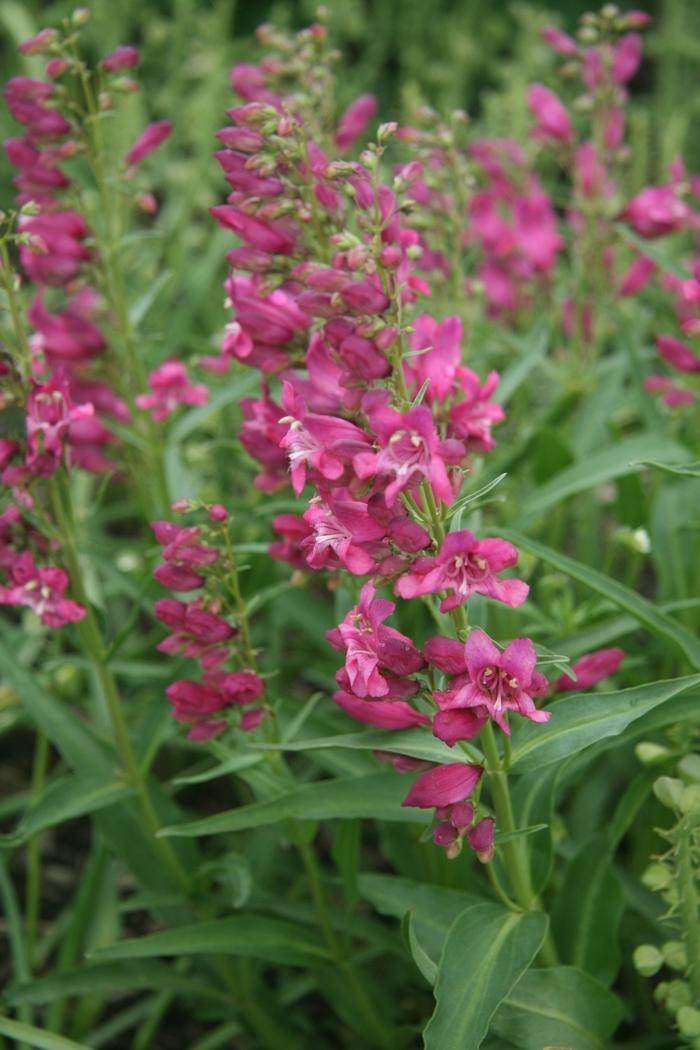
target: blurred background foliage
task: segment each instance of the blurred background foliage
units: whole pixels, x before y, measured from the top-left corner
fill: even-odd
[[[171,119],[176,129],[162,156],[157,182],[163,205],[158,230],[161,251],[149,253],[151,271],[142,273],[143,282],[168,281],[168,273],[189,274],[166,310],[153,313],[154,333],[171,352],[208,353],[213,331],[225,322],[220,289],[228,237],[212,225],[206,208],[222,199],[223,185],[218,167],[211,158],[215,132],[225,121],[225,111],[232,101],[227,73],[234,62],[254,61],[260,53],[253,31],[263,21],[298,28],[314,20],[318,0],[93,0],[87,5],[92,16],[84,37],[95,60],[122,43],[141,47],[140,93],[125,100],[131,118],[124,125],[136,136],[147,119]],[[526,142],[529,119],[525,101],[527,84],[538,79],[559,88],[555,80],[556,58],[538,37],[541,27],[553,23],[573,33],[580,15],[593,5],[584,0],[502,0],[335,0],[327,3],[334,40],[344,55],[337,100],[339,111],[360,93],[373,92],[379,97],[381,120],[408,119],[415,105],[427,103],[442,113],[458,107],[468,111],[476,134],[508,135]],[[700,137],[694,133],[700,110],[700,4],[695,0],[647,0],[642,6],[653,15],[653,30],[645,34],[645,64],[634,82],[630,143],[632,147],[630,189],[665,180],[670,161],[682,153],[692,171],[700,170]],[[0,0],[0,58],[5,77],[42,74],[43,58],[18,55],[16,45],[44,26],[55,24],[75,8],[73,0],[43,3],[32,0]],[[0,155],[0,207],[10,206],[13,198],[12,174],[3,151]],[[0,134],[3,140],[19,131],[4,107],[0,107]]]

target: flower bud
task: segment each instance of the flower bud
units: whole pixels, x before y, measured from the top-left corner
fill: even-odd
[[[635,749],[635,754],[638,760],[644,765],[652,765],[667,759],[671,754],[670,750],[666,747],[652,742],[645,741],[638,744]]]
[[[663,945],[661,950],[665,963],[673,969],[680,971],[684,971],[688,964],[686,949],[683,943],[678,940],[668,942]]]
[[[633,962],[636,969],[642,976],[650,977],[656,974],[664,963],[664,959],[660,951],[655,946],[649,945],[641,945],[634,950],[633,957]]]
[[[672,883],[672,872],[667,866],[658,862],[655,862],[648,866],[643,873],[641,877],[642,883],[649,889],[656,892],[666,889]]]
[[[676,1019],[680,1033],[687,1038],[694,1038],[700,1036],[700,1010],[690,1006],[682,1006],[677,1012]]]
[[[700,784],[692,784],[684,788],[680,796],[679,807],[683,814],[687,814],[696,811],[700,812]]]
[[[74,26],[79,27],[83,26],[90,20],[91,14],[89,9],[85,8],[78,8],[73,11],[71,18],[71,21]]]
[[[660,802],[666,807],[678,809],[680,806],[680,799],[684,787],[683,782],[679,779],[665,776],[657,779],[653,786],[654,793]]]
[[[688,754],[682,758],[678,764],[678,770],[685,780],[700,784],[700,754]]]

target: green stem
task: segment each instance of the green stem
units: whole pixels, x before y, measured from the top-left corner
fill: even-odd
[[[508,783],[508,777],[502,767],[492,724],[489,720],[481,731],[481,743],[486,760],[496,816],[497,825],[503,834],[512,834],[516,829]],[[500,847],[515,900],[524,910],[529,910],[536,906],[536,898],[532,888],[529,869],[521,837],[504,842]]]
[[[27,956],[31,969],[38,929],[40,909],[41,875],[41,834],[31,837],[27,847],[27,861],[25,919]],[[36,736],[30,796],[30,805],[36,804],[43,792],[49,757],[49,742],[45,733],[38,731]]]
[[[2,278],[6,293],[13,327],[23,359],[23,371],[26,376],[31,375],[31,367],[32,355],[24,322],[13,281],[13,271],[6,239],[4,237],[0,242],[0,255],[2,262]]]
[[[352,963],[345,957],[342,947],[331,924],[325,895],[319,869],[313,848],[308,843],[296,843],[301,856],[322,934],[338,968],[342,970],[353,993],[358,1010],[366,1023],[368,1036],[382,1046],[389,1045],[390,1034],[376,1010]]]
[[[700,903],[696,875],[693,862],[693,840],[695,829],[692,825],[692,814],[679,825],[676,841],[678,880],[679,899],[688,966],[688,978],[693,997],[693,1004],[697,1007],[700,1002]]]
[[[75,542],[74,529],[67,479],[64,479],[63,492],[57,476],[53,476],[49,483],[56,522],[62,535],[62,554],[71,579],[71,585],[77,599],[86,609],[86,616],[77,625],[77,629],[95,672],[108,710],[115,746],[126,782],[135,790],[146,826],[153,838],[154,844],[175,882],[184,893],[189,893],[190,879],[168,840],[156,837],[161,825],[148,789],[130,742],[118,688],[107,659],[107,649],[86,592]]]
[[[4,852],[0,849],[0,901],[7,928],[7,935],[9,942],[14,974],[18,982],[24,983],[32,978],[26,951],[26,946],[22,934],[20,913],[13,885],[4,860]],[[33,1024],[33,1010],[30,1004],[20,1004],[17,1009],[17,1015],[20,1021],[26,1024]],[[25,1043],[18,1044],[18,1050],[29,1050]]]
[[[74,52],[85,101],[89,134],[85,136],[88,160],[92,169],[99,198],[104,235],[98,259],[101,266],[105,292],[114,317],[115,329],[123,348],[130,390],[128,399],[133,406],[135,395],[146,390],[147,374],[130,318],[121,255],[122,232],[120,226],[118,193],[112,192],[105,168],[105,150],[102,133],[102,117],[85,67],[75,46]],[[150,517],[163,515],[170,502],[159,428],[148,416],[141,420],[145,433],[142,447],[147,474],[155,480],[156,485],[141,485]],[[142,474],[136,473],[137,481],[141,484]]]

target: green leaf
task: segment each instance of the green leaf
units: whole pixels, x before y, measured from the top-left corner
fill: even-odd
[[[623,1014],[623,1008],[619,999],[586,973],[571,967],[557,967],[550,969],[532,969],[523,975],[496,1013],[492,1023],[492,1031],[523,1050],[541,1050],[545,1046],[562,1046],[576,1050],[608,1050],[610,1038],[619,1024]]]
[[[639,462],[651,456],[658,460],[673,463],[687,459],[688,453],[681,445],[652,434],[645,434],[625,439],[588,455],[582,460],[560,471],[535,491],[522,507],[522,517],[529,518],[542,514],[554,505],[571,496],[600,484],[639,470]]]
[[[91,775],[73,774],[57,780],[48,787],[40,799],[25,815],[14,832],[0,836],[0,845],[21,845],[41,830],[104,808],[133,794],[133,790],[126,784],[115,781],[106,782]]]
[[[454,921],[466,908],[484,902],[479,896],[427,883],[422,883],[398,876],[377,874],[361,874],[359,881],[360,893],[379,913],[400,919],[408,912],[412,913],[414,931],[423,948],[434,962],[439,961],[447,934]]]
[[[15,690],[32,720],[48,737],[70,766],[85,772],[92,772],[98,776],[103,775],[106,764],[110,761],[109,752],[100,746],[81,721],[67,713],[65,703],[42,687],[36,675],[31,674],[18,663],[15,653],[9,650],[0,641],[0,670]]]
[[[600,572],[544,545],[515,530],[507,529],[491,530],[554,568],[591,589],[630,614],[640,623],[681,650],[694,668],[700,669],[700,640],[670,616],[635,592]]]
[[[207,782],[229,774],[250,768],[260,763],[264,758],[259,754],[244,754],[242,755],[233,755],[228,759],[220,764],[209,768],[201,772],[176,777],[172,782],[176,785],[187,785]]]
[[[61,1000],[67,997],[93,994],[104,995],[115,991],[145,989],[167,990],[191,997],[200,997],[230,1003],[229,997],[215,989],[209,982],[197,981],[191,976],[176,973],[168,966],[152,960],[132,960],[127,968],[120,962],[93,963],[74,970],[42,977],[10,987],[3,998],[10,1005],[24,1004],[44,1004]]]
[[[420,943],[415,931],[413,913],[408,912],[406,918],[406,931],[409,947],[414,961],[417,967],[423,976],[430,985],[434,985],[438,971],[438,966],[428,954]]]
[[[435,738],[428,729],[414,728],[388,733],[384,730],[372,730],[355,733],[290,742],[258,745],[261,750],[304,751],[331,748],[374,751],[379,750],[401,754],[424,760],[443,764],[455,761],[454,753],[447,745]],[[481,757],[477,749],[472,748],[476,761]]]
[[[401,804],[408,791],[406,780],[399,774],[384,772],[365,776],[315,782],[295,788],[276,798],[253,803],[200,820],[162,829],[160,835],[193,836],[225,833],[273,824],[289,819],[307,819],[314,820],[360,818],[416,823],[425,822],[426,816],[413,808],[402,808]]]
[[[42,1030],[27,1024],[16,1022],[6,1017],[0,1016],[0,1035],[5,1035],[13,1039],[18,1043],[24,1043],[39,1050],[91,1050],[86,1045],[56,1034]]]
[[[528,844],[528,853],[534,890],[537,894],[548,881],[552,864],[552,838],[551,827],[553,820],[554,797],[563,767],[561,763],[551,765],[543,771],[538,769],[519,778],[517,782],[517,789],[513,793],[513,804],[517,827],[537,826],[543,824],[548,826],[547,834],[537,834]]]
[[[520,725],[514,734],[510,770],[514,772],[528,772],[575,754],[607,737],[619,735],[632,723],[676,695],[700,683],[700,675],[690,675],[682,678],[659,682],[608,693],[584,694],[570,694],[552,704],[550,722],[538,725],[528,723]]]
[[[436,1006],[435,1011],[424,1033],[425,1050],[477,1050],[487,1035],[493,1014],[532,962],[544,939],[547,928],[547,917],[541,912],[514,913],[493,904],[484,903],[468,908],[457,918],[448,935],[439,968],[435,988]]]
[[[524,381],[532,370],[542,361],[548,348],[550,334],[548,322],[537,326],[523,339],[512,333],[502,330],[501,334],[517,351],[517,357],[514,364],[507,368],[501,378],[498,390],[498,402],[504,406],[512,395]]]
[[[552,929],[562,960],[591,974],[607,985],[614,980],[620,965],[621,951],[617,934],[624,907],[624,895],[620,881],[612,866],[610,842],[606,833],[587,842],[567,864],[562,885],[557,893],[552,914]]]
[[[328,958],[326,950],[313,932],[292,922],[260,915],[248,914],[204,922],[125,941],[96,951],[91,957],[98,961],[217,953],[256,958],[276,963],[303,966],[317,965]]]
[[[696,478],[700,477],[700,461],[685,463],[678,465],[672,465],[652,460],[640,460],[638,464],[632,464],[645,467],[657,469],[670,474],[680,476]]]

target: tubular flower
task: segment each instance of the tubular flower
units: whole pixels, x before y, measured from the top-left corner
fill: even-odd
[[[436,694],[436,700],[443,711],[474,709],[477,715],[491,717],[506,734],[510,736],[510,729],[506,720],[507,711],[513,711],[535,722],[547,722],[551,712],[536,709],[533,698],[544,694],[547,688],[546,679],[535,670],[536,656],[532,642],[525,638],[513,640],[502,653],[482,630],[473,630],[465,644],[464,653],[466,676],[445,692]]]
[[[399,579],[396,585],[396,592],[400,597],[409,598],[447,590],[453,593],[441,602],[441,612],[447,612],[465,602],[474,594],[481,594],[515,607],[525,602],[529,589],[524,582],[517,580],[499,580],[496,574],[515,565],[518,559],[517,549],[507,541],[496,539],[478,540],[468,529],[448,534],[437,556],[418,558],[411,567],[410,572]]]

